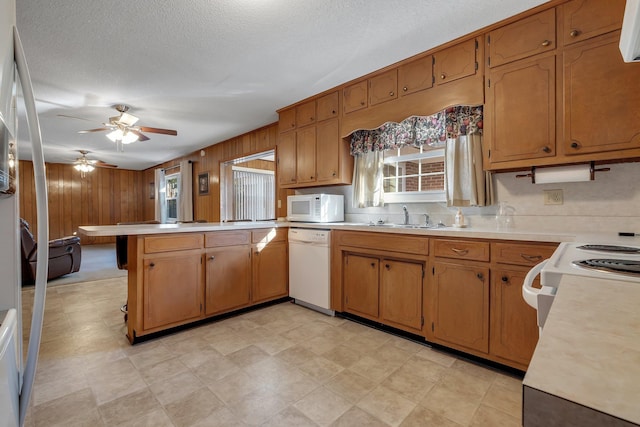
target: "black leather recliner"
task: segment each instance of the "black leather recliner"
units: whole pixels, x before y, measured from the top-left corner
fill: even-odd
[[[53,279],[63,275],[79,271],[81,262],[81,251],[80,238],[76,236],[68,236],[62,238],[49,241],[49,262],[47,280]],[[29,228],[29,224],[24,220],[20,218],[21,246],[22,268],[22,285],[34,283],[37,265],[37,244]]]

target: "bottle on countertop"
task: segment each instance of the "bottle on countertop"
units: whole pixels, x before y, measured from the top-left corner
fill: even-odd
[[[457,227],[464,227],[465,225],[465,221],[464,216],[460,208],[458,208],[458,210],[455,216],[454,222],[454,226]]]

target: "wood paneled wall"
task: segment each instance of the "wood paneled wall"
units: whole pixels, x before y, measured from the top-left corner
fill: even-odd
[[[69,164],[47,163],[46,170],[49,211],[49,235],[51,239],[72,235],[80,225],[112,225],[120,222],[139,221],[144,219],[145,212],[139,202],[144,197],[148,197],[148,193],[143,191],[143,171],[98,168],[84,177]],[[27,161],[19,161],[20,215],[29,223],[34,235],[37,229],[35,202],[35,189],[32,163]],[[80,235],[82,244],[104,243],[116,241],[113,237],[94,238]]]
[[[46,164],[48,188],[50,240],[71,235],[82,225],[112,225],[122,222],[153,220],[155,216],[154,199],[150,199],[150,189],[154,184],[154,168],[166,168],[178,165],[181,160],[193,161],[194,219],[215,222],[220,222],[220,162],[276,148],[277,138],[277,122],[245,134],[208,147],[198,151],[143,171],[97,168],[83,178],[70,164]],[[19,166],[20,211],[23,218],[29,223],[34,234],[37,230],[35,203],[35,191],[32,162],[20,161]],[[202,172],[209,172],[209,194],[198,195],[197,177]],[[89,237],[80,235],[82,244],[110,243],[116,240],[112,237]],[[282,204],[277,210],[277,216],[286,216],[286,196],[293,191],[278,189],[278,196]]]
[[[269,125],[239,136],[208,147],[180,158],[162,164],[144,171],[145,186],[153,185],[154,179],[154,168],[166,168],[176,165],[182,160],[191,160],[193,164],[194,183],[193,190],[194,219],[210,222],[220,222],[220,164],[232,159],[276,148],[278,132],[276,123]],[[198,187],[197,183],[198,175],[205,172],[209,172],[209,193],[205,195],[198,195]],[[293,194],[291,190],[278,189],[278,198],[281,202],[280,206],[276,211],[276,216],[286,216],[286,195]],[[145,220],[154,220],[154,200],[146,200],[144,208]]]

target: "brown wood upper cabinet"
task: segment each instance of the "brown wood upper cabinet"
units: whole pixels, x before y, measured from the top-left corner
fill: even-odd
[[[392,100],[397,98],[397,91],[398,85],[397,74],[397,70],[393,69],[382,74],[376,76],[369,79],[369,105],[373,105]]]
[[[434,53],[435,63],[435,80],[437,85],[445,84],[475,74],[478,67],[476,54],[478,47],[478,39],[474,38]]]
[[[570,156],[589,153],[601,153],[640,148],[640,132],[638,128],[638,117],[640,117],[640,63],[623,63],[618,47],[620,32],[616,32],[573,45],[564,51],[564,62],[564,153]],[[626,157],[624,153],[618,153],[620,158]]]
[[[280,135],[279,141],[277,145],[277,167],[278,183],[282,186],[290,185],[296,183],[296,175],[297,171],[296,166],[297,153],[296,148],[296,132],[291,132]]]
[[[567,45],[613,31],[621,28],[625,4],[625,0],[573,0],[564,4],[559,7],[562,14],[562,26],[561,37],[565,45]]]
[[[529,17],[515,22],[490,32],[487,38],[488,52],[488,58],[487,63],[489,67],[494,67],[540,53],[551,50],[556,49],[556,28],[555,9],[549,9]]]
[[[278,127],[280,133],[290,131],[296,129],[296,109],[293,108],[285,110],[279,112],[279,118]]]
[[[398,85],[400,97],[410,94],[433,87],[433,55],[429,55],[427,56],[407,63],[398,67]]]
[[[362,81],[349,85],[343,89],[343,109],[344,115],[367,107],[368,91],[368,80],[362,80]]]
[[[296,122],[296,126],[299,128],[316,122],[316,105],[315,100],[312,100],[300,105],[295,108]]]
[[[333,118],[337,118],[339,109],[339,93],[336,91],[321,97],[317,99],[316,116],[318,122]]]

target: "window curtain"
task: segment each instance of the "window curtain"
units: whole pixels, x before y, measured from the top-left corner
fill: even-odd
[[[460,207],[469,206],[485,206],[493,203],[493,191],[490,172],[483,172],[482,153],[482,106],[473,107],[463,106],[451,107],[445,111],[446,117],[445,176],[445,189],[447,205]]]
[[[178,210],[177,221],[193,221],[193,183],[192,162],[185,160],[180,162],[180,187],[178,190]]]
[[[154,191],[155,195],[155,220],[161,223],[166,223],[166,209],[165,186],[165,174],[163,169],[159,168],[155,170],[155,177],[154,181],[155,185]]]
[[[429,116],[413,116],[399,123],[388,122],[376,129],[355,131],[352,135],[350,147],[354,160],[354,190],[353,207],[381,206],[384,204],[383,184],[383,151],[397,149],[407,145],[418,147],[425,145],[435,148],[445,147],[445,190],[448,206],[484,206],[492,203],[493,197],[490,174],[482,172],[482,106],[455,106]],[[377,166],[378,172],[373,171]],[[376,157],[370,154],[377,153]]]

